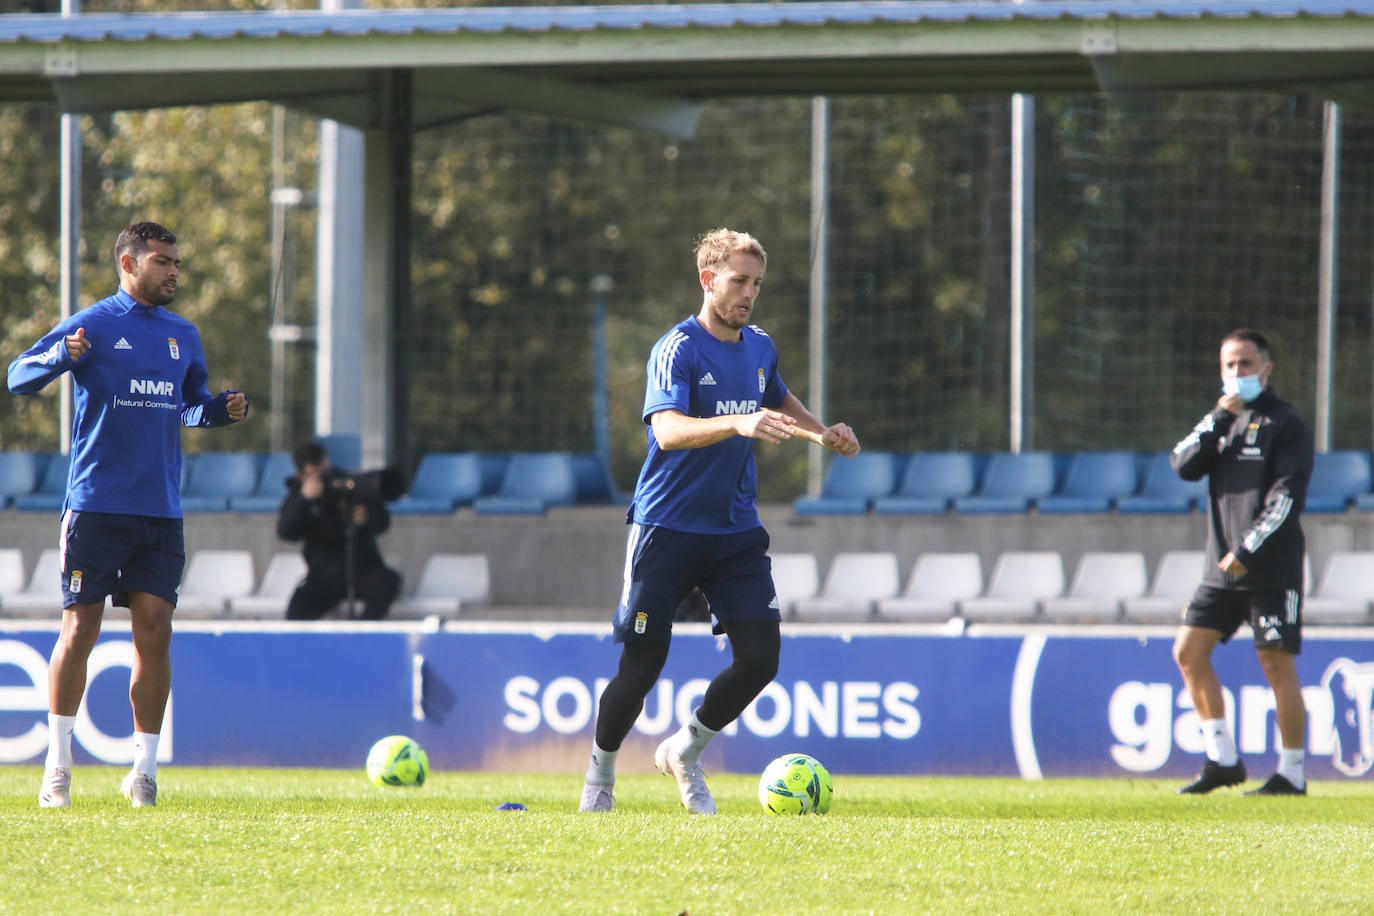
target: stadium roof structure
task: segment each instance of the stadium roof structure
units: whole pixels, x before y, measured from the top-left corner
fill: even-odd
[[[1031,0],[1027,2],[855,0],[848,2],[740,3],[389,10],[216,12],[75,15],[32,14],[0,16],[0,100],[49,103],[76,112],[267,100],[363,129],[384,128],[389,73],[408,73],[410,123],[416,130],[505,108],[689,134],[701,100],[731,96],[1130,91],[1172,89],[1292,91],[1374,106],[1374,0]]]
[[[363,369],[333,376],[338,384],[361,386],[364,374],[386,389],[345,392],[338,400],[362,406],[365,449],[396,462],[408,459],[408,374],[403,352],[409,329],[408,235],[410,143],[415,131],[506,109],[678,135],[692,135],[705,100],[732,97],[945,93],[1067,93],[1181,90],[1250,91],[1315,95],[1374,109],[1374,0],[928,0],[842,0],[835,2],[741,3],[383,10],[0,15],[0,103],[38,103],[77,113],[260,101],[276,103],[362,130],[365,144],[363,187],[366,238],[348,253],[361,261],[364,319],[369,330]]]

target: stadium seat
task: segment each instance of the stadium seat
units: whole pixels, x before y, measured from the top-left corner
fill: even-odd
[[[879,514],[944,514],[949,510],[954,499],[970,495],[974,491],[977,482],[974,456],[967,452],[924,452],[911,455],[894,494],[874,499],[874,511]]]
[[[960,601],[978,596],[982,592],[984,583],[979,555],[975,553],[950,553],[933,552],[920,555],[914,565],[906,587],[899,596],[878,600],[877,605],[878,616],[883,619],[907,621],[943,621],[958,615]]]
[[[356,433],[336,433],[316,437],[317,441],[322,445],[334,467],[351,472],[356,472],[362,469],[362,445],[361,436]]]
[[[1007,551],[1000,555],[994,566],[985,594],[959,602],[961,613],[970,622],[1032,621],[1038,619],[1041,601],[1062,595],[1064,588],[1063,560],[1057,551]]]
[[[1047,452],[995,453],[989,461],[980,488],[974,495],[956,498],[953,509],[958,513],[974,514],[991,513],[1024,513],[1038,500],[1053,493],[1056,483],[1054,454]]]
[[[1132,514],[1182,514],[1204,506],[1208,497],[1207,482],[1205,478],[1195,481],[1186,481],[1178,477],[1171,464],[1169,452],[1159,452],[1151,458],[1142,480],[1138,493],[1118,498],[1116,507],[1118,512]]]
[[[437,452],[424,454],[419,462],[408,492],[399,499],[387,505],[394,514],[450,514],[460,506],[469,505],[480,496],[482,488],[481,460],[475,452]]]
[[[1310,513],[1340,513],[1355,505],[1359,497],[1371,495],[1371,472],[1370,455],[1367,451],[1347,450],[1317,452],[1314,457],[1314,468],[1308,487],[1304,512]]]
[[[509,465],[511,455],[504,453],[479,453],[479,460],[482,476],[482,489],[481,496],[489,496],[498,493]]]
[[[206,512],[227,511],[231,497],[251,495],[258,484],[261,461],[258,455],[246,452],[207,452],[197,454],[192,462],[184,462],[190,469],[182,490],[181,497],[183,512]]]
[[[486,605],[490,599],[490,572],[487,557],[483,554],[443,554],[433,554],[427,558],[413,593],[400,598],[392,605],[390,616],[396,618],[420,618],[432,616],[457,617],[465,605]]]
[[[803,515],[843,515],[866,514],[876,499],[891,495],[895,489],[898,477],[896,458],[892,453],[863,451],[852,458],[833,458],[818,497],[801,497],[794,501],[794,512]]]
[[[841,552],[836,555],[830,566],[820,592],[814,597],[798,600],[796,604],[796,619],[809,621],[826,620],[868,620],[874,615],[877,603],[880,599],[895,597],[899,590],[899,570],[895,554],[883,552]]]
[[[819,571],[816,557],[809,553],[772,553],[770,557],[774,586],[781,616],[786,620],[795,616],[797,601],[814,597],[819,589]]]
[[[1158,563],[1148,592],[1142,597],[1128,598],[1122,603],[1125,619],[1140,622],[1162,622],[1177,623],[1184,609],[1200,582],[1204,572],[1205,552],[1198,550],[1165,551]]]
[[[7,616],[60,618],[62,609],[62,600],[60,580],[61,570],[61,554],[59,548],[42,549],[35,563],[32,573],[23,588],[17,591],[0,595],[0,606]]]
[[[6,596],[21,591],[25,583],[25,571],[22,552],[19,548],[0,548],[0,617],[5,613],[4,602]]]
[[[1042,603],[1042,611],[1046,620],[1080,622],[1116,622],[1122,617],[1124,600],[1144,595],[1148,586],[1148,577],[1144,555],[1139,552],[1101,552],[1089,551],[1082,555],[1068,590],[1064,596],[1046,598]]]
[[[1374,600],[1374,552],[1356,551],[1335,551],[1329,555],[1320,583],[1304,601],[1302,615],[1304,624],[1327,625],[1363,625],[1369,623],[1371,604]]]
[[[1062,484],[1054,493],[1037,501],[1037,507],[1040,512],[1058,514],[1081,513],[1105,513],[1111,510],[1119,498],[1133,494],[1137,487],[1137,456],[1130,452],[1107,451],[1076,453],[1070,457]]]
[[[13,508],[22,511],[38,511],[59,512],[65,501],[70,458],[68,454],[58,453],[50,456],[46,459],[40,478],[35,489],[27,495],[16,497],[13,501]]]
[[[252,552],[247,550],[226,550],[206,549],[194,552],[188,559],[183,576],[175,613],[177,617],[197,619],[222,617],[228,612],[230,598],[251,594],[255,581]]]
[[[590,453],[578,453],[573,455],[573,463],[576,485],[577,505],[604,505],[622,501],[617,493],[608,467],[598,455]]]
[[[500,490],[495,496],[477,498],[472,506],[478,514],[541,514],[551,507],[570,506],[576,502],[576,477],[571,453],[565,452],[543,452],[539,453],[518,453],[511,456]]]
[[[0,509],[8,507],[14,499],[30,494],[36,487],[39,479],[38,458],[33,452],[0,452]]]
[[[231,617],[250,619],[279,619],[284,618],[289,599],[308,571],[302,553],[291,551],[274,552],[268,562],[261,581],[256,589],[249,594],[231,596],[228,601],[228,612]]]
[[[231,496],[228,503],[232,512],[277,512],[287,493],[287,480],[295,475],[295,469],[291,454],[284,452],[271,452],[263,460],[257,484],[251,494]]]

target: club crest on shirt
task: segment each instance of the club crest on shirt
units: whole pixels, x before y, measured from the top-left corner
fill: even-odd
[[[758,382],[758,389],[761,394],[765,392],[766,388],[766,381],[764,369],[760,368],[757,370]]]
[[[176,338],[168,338],[168,346],[170,355],[173,360],[179,360],[180,357],[178,344]]]

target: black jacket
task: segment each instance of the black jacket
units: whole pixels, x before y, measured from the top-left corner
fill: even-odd
[[[350,491],[334,482],[350,480],[350,475],[338,469],[331,469],[326,475],[325,493],[318,500],[307,500],[302,496],[298,477],[287,480],[288,492],[280,508],[277,526],[278,537],[287,542],[303,541],[303,553],[310,577],[343,576],[349,532],[353,528],[354,570],[368,570],[384,565],[375,537],[389,529],[391,518],[385,504],[374,497],[360,500],[367,508],[368,524],[360,527],[351,524],[355,496]]]
[[[1185,481],[1208,477],[1209,490],[1207,564],[1203,584],[1248,591],[1302,590],[1305,541],[1300,520],[1314,463],[1314,437],[1309,425],[1291,405],[1268,388],[1238,415],[1218,407],[1202,419],[1188,436],[1174,447],[1171,458],[1173,468]],[[1216,565],[1230,551],[1248,568],[1243,578],[1224,574]]]

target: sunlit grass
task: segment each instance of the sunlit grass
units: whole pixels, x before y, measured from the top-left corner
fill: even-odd
[[[1368,913],[1374,909],[1374,783],[1319,783],[1305,799],[1255,799],[1228,790],[1204,797],[1177,797],[1174,784],[1155,781],[874,778],[837,775],[834,809],[824,817],[775,817],[761,812],[749,777],[718,775],[711,779],[721,813],[717,818],[690,817],[679,806],[671,779],[644,775],[622,776],[617,787],[619,810],[607,816],[575,814],[581,775],[436,773],[422,789],[377,789],[359,771],[164,768],[157,809],[131,810],[118,794],[119,769],[77,767],[70,810],[37,809],[37,767],[2,767],[0,782],[0,913],[126,913],[758,913]],[[525,812],[497,811],[506,800],[523,803]]]

